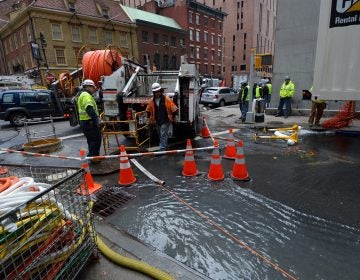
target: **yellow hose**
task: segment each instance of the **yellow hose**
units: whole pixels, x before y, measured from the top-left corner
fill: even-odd
[[[115,252],[108,247],[101,239],[97,234],[96,239],[96,243],[99,249],[103,255],[113,262],[117,264],[140,272],[152,277],[152,278],[162,280],[175,280],[175,278],[165,272],[153,267],[148,264],[141,261],[132,259],[121,255]]]

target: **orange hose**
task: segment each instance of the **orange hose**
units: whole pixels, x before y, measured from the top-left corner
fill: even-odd
[[[108,50],[99,50],[86,52],[83,57],[82,62],[82,67],[83,71],[84,79],[90,79],[94,81],[97,86],[99,86],[99,82],[102,76],[107,76],[113,73],[117,69],[121,66],[121,54],[115,50],[111,50],[107,49]]]
[[[60,88],[65,95],[66,96],[70,96],[73,94],[74,88],[74,81],[69,72],[59,73],[59,84]]]
[[[3,192],[4,191],[11,186],[11,181],[10,177],[6,177],[8,178],[0,178],[0,192]]]

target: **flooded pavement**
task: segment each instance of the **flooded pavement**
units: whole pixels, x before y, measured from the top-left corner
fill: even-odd
[[[222,159],[223,167],[226,176],[223,182],[211,182],[205,177],[209,167],[210,152],[196,152],[195,157],[198,168],[201,172],[200,176],[189,178],[181,177],[183,155],[142,158],[139,162],[155,175],[167,183],[165,188],[141,180],[125,190],[137,197],[119,209],[115,214],[110,216],[107,221],[192,268],[214,279],[358,279],[360,274],[360,209],[359,205],[360,193],[358,172],[360,147],[358,138],[335,135],[326,135],[303,131],[299,145],[288,147],[285,142],[276,142],[254,143],[251,130],[243,129],[235,133],[235,137],[244,139],[247,168],[252,180],[245,183],[234,182],[230,177],[233,161]],[[193,146],[208,146],[210,140],[206,139],[193,144]]]

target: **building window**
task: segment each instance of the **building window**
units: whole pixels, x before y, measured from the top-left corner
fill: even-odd
[[[214,45],[215,40],[215,36],[213,33],[211,36],[211,44]]]
[[[190,58],[194,58],[194,47],[192,46],[190,46]]]
[[[55,53],[56,61],[57,65],[66,65],[66,63],[65,50],[63,48],[59,49],[56,49],[55,47]]]
[[[222,59],[222,52],[220,51],[218,51],[218,60],[221,61]]]
[[[177,40],[175,36],[174,38],[172,35],[171,40],[171,45],[172,47],[176,47]]]
[[[240,67],[240,71],[246,71],[246,64],[241,64]]]
[[[211,19],[211,28],[215,28],[215,20],[213,19]]]
[[[105,43],[106,45],[110,45],[113,44],[113,36],[112,31],[105,31],[105,37],[104,35],[105,39]]]
[[[52,35],[52,39],[55,40],[60,40],[64,39],[62,37],[62,32],[61,25],[59,24],[53,24],[55,23],[51,24]]]
[[[200,17],[197,13],[195,16],[196,20],[196,25],[200,25]]]
[[[245,62],[246,58],[246,54],[243,54],[243,59]]]
[[[72,38],[72,42],[81,42],[81,36],[80,27],[78,26],[72,26],[71,29]]]
[[[168,55],[164,55],[163,58],[163,70],[168,70],[169,68],[169,59]]]
[[[261,3],[260,2],[259,17],[259,30],[260,34],[262,30],[262,11],[263,7]]]
[[[142,41],[143,43],[147,43],[148,41],[148,32],[146,31],[142,31]]]
[[[192,25],[193,21],[193,13],[191,12],[189,12],[189,23],[191,23]]]
[[[208,32],[204,32],[204,42],[208,42]]]
[[[214,74],[215,72],[215,65],[211,65],[211,74]]]
[[[160,55],[161,54],[157,53],[154,55],[154,63],[157,69],[160,69]]]
[[[128,42],[127,33],[123,32],[120,32],[119,36],[120,38],[120,47],[128,48]]]
[[[196,58],[199,59],[200,59],[200,47],[197,47],[196,50]]]
[[[198,30],[196,30],[196,41],[199,42],[200,42],[200,31]]]
[[[173,69],[177,69],[177,56],[175,55],[173,55],[171,59],[171,68]]]
[[[221,31],[223,27],[222,24],[222,23],[220,20],[218,23],[218,27],[219,31]]]
[[[163,43],[164,45],[168,45],[169,41],[168,43],[168,35],[163,35]]]
[[[204,64],[204,73],[207,74],[208,72],[208,64]]]
[[[204,58],[204,60],[208,60],[208,49],[204,48],[204,54],[203,52]]]
[[[98,43],[97,30],[96,28],[89,28],[89,42],[92,43],[96,43],[94,44]]]
[[[204,26],[208,26],[208,18],[206,17],[204,17],[203,23],[204,21]]]
[[[221,66],[218,66],[218,73],[220,76],[221,72]]]
[[[191,28],[189,31],[189,35],[190,41],[193,41],[193,31]]]
[[[159,44],[159,34],[157,33],[153,33],[153,44]]]
[[[213,61],[215,58],[215,51],[213,50],[211,50],[211,60]]]
[[[218,36],[218,45],[221,46],[222,44],[222,37],[220,36]]]

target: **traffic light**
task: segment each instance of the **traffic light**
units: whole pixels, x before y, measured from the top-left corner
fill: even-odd
[[[47,43],[44,36],[42,32],[40,32],[40,39],[42,47],[45,48],[47,47]]]

